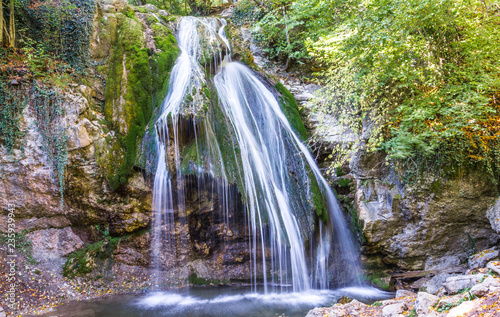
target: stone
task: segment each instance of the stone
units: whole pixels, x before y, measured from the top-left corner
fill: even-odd
[[[492,228],[498,233],[500,233],[500,196],[492,207],[487,210],[486,215],[490,223]]]
[[[228,8],[222,11],[220,15],[223,18],[231,18],[233,16],[234,12],[234,7],[229,7],[231,8]]]
[[[466,301],[464,302],[458,306],[451,309],[446,317],[456,317],[463,316],[467,313],[471,311],[476,307],[476,303],[472,301]]]
[[[435,295],[443,288],[443,284],[446,282],[447,278],[451,277],[453,275],[449,274],[437,274],[428,281],[423,284],[422,287],[429,293]]]
[[[418,316],[425,316],[429,313],[430,309],[430,307],[434,305],[439,299],[438,297],[433,295],[426,292],[418,292],[416,301],[415,302],[415,309],[417,313]]]
[[[306,91],[312,94],[318,90],[321,89],[321,86],[316,84],[309,84],[304,87]]]
[[[494,248],[490,248],[492,249],[487,249],[478,253],[473,255],[468,261],[469,261],[469,267],[472,269],[477,268],[481,268],[485,267],[488,262],[499,257],[500,252]]]
[[[489,262],[486,267],[498,274],[500,274],[500,261],[491,261],[493,262]]]
[[[384,307],[382,310],[382,316],[385,317],[393,317],[397,316],[405,311],[406,307],[406,303],[397,303],[395,304],[389,305]]]
[[[247,28],[241,28],[241,32],[242,38],[244,42],[248,42],[251,41],[252,37],[251,31]]]
[[[34,231],[26,235],[31,240],[34,258],[40,261],[51,261],[56,260],[71,253],[84,246],[84,242],[78,237],[69,226],[63,229],[54,229],[56,228]]]
[[[168,11],[163,10],[159,10],[158,13],[161,17],[162,16],[167,17],[171,15],[167,12]]]
[[[407,290],[397,290],[396,293],[395,297],[397,298],[406,297],[413,297],[417,295],[417,294],[411,291]]]
[[[151,4],[146,4],[144,7],[148,12],[155,13],[159,11],[159,10],[155,5]]]
[[[476,284],[483,278],[484,274],[478,274],[474,275],[463,275],[455,276],[447,278],[445,283],[443,285],[445,289],[448,294],[454,294],[466,288],[472,287]]]
[[[489,288],[486,286],[482,284],[477,284],[471,288],[470,293],[475,296],[480,297],[487,295],[489,291]]]
[[[115,6],[111,5],[103,5],[102,8],[105,13],[112,13],[116,12],[116,10]]]
[[[480,285],[482,285],[488,288],[496,287],[500,287],[500,283],[499,279],[496,278],[492,276],[488,276]]]
[[[13,79],[10,84],[13,85],[19,85],[19,82],[15,79]]]
[[[295,95],[294,94],[295,99],[300,102],[301,101],[307,101],[313,98],[314,96],[314,95],[306,91],[304,91],[299,94]]]
[[[4,307],[0,306],[0,317],[6,317],[6,313],[3,308]]]
[[[67,131],[68,139],[67,143],[68,151],[71,151],[88,146],[92,143],[92,141],[87,131],[86,126],[88,124],[92,125],[88,119],[85,119],[75,126],[70,127]]]
[[[346,304],[352,301],[353,299],[346,296],[343,296],[337,300],[337,303],[340,304]]]

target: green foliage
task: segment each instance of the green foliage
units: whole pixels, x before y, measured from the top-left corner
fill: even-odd
[[[279,6],[266,14],[256,25],[252,30],[252,34],[256,42],[260,44],[262,50],[270,58],[284,61],[289,58],[299,62],[308,57],[301,34],[304,22],[293,17],[289,17],[285,12],[284,8]]]
[[[500,177],[500,78],[499,73],[500,37],[498,3],[473,0],[411,1],[394,0],[348,1],[333,1],[331,11],[336,13],[330,18],[329,28],[318,41],[311,39],[307,44],[312,55],[328,69],[320,74],[326,79],[327,86],[322,104],[318,106],[320,114],[338,116],[341,124],[349,126],[355,133],[360,133],[362,126],[371,126],[371,135],[368,146],[372,150],[385,150],[389,157],[401,171],[409,170],[413,177],[429,166],[441,176],[453,176],[471,169],[482,168],[496,183]]]
[[[35,111],[36,119],[36,125],[43,138],[42,148],[48,156],[54,167],[57,173],[57,177],[59,185],[61,204],[62,207],[65,185],[65,171],[68,159],[67,142],[67,128],[62,120],[65,112],[63,108],[64,100],[60,93],[44,83],[35,81],[32,86],[32,96],[31,105]]]
[[[467,257],[471,257],[473,255],[477,253],[476,244],[476,242],[474,238],[468,233],[467,234],[467,242],[462,242],[462,247],[464,250],[467,256]]]
[[[264,9],[256,5],[255,1],[251,0],[243,0],[238,2],[233,11],[233,15],[231,18],[232,23],[239,26],[248,23],[257,21],[261,19],[265,14]]]
[[[64,0],[56,2],[50,1],[40,2],[33,0],[19,0],[17,11],[17,24],[23,39],[31,41],[31,46],[35,52],[44,52],[49,56],[59,59],[65,62],[75,69],[80,72],[89,64],[89,46],[92,34],[95,5],[95,0]],[[32,57],[37,57],[36,53]]]
[[[9,87],[8,77],[0,76],[0,104],[2,105],[0,108],[0,140],[2,145],[6,148],[8,153],[12,153],[15,147],[20,144],[18,140],[24,137],[24,132],[20,130],[19,121],[21,114],[27,103],[25,99],[22,91],[13,87]]]
[[[372,304],[371,305],[371,306],[375,306],[378,307],[382,305],[382,303],[378,301],[377,301]]]
[[[409,317],[418,317],[418,315],[415,308],[406,316]]]

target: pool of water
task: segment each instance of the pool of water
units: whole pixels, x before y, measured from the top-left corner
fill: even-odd
[[[96,300],[75,302],[71,302],[60,307],[55,311],[44,316],[75,317],[107,317],[150,316],[217,317],[226,316],[237,317],[241,316],[270,317],[280,316],[293,317],[304,317],[309,310],[315,307],[333,305],[341,296],[346,296],[366,302],[370,302],[392,297],[391,293],[383,292],[373,288],[348,288],[336,290],[317,290],[299,293],[274,293],[266,294],[251,292],[248,287],[236,287],[196,287],[187,289],[164,292],[153,292],[143,295],[128,295],[114,296]]]

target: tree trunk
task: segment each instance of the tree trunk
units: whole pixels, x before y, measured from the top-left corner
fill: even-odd
[[[282,8],[284,21],[285,23],[285,27],[286,37],[288,48],[290,48],[290,40],[288,28],[287,20],[285,12],[285,7],[283,6]],[[287,55],[287,60],[285,65],[284,68],[285,72],[288,69],[290,61],[290,55],[289,57],[290,52],[287,52],[288,56]]]
[[[0,47],[2,46],[3,42],[3,30],[4,26],[3,9],[3,2],[4,1],[0,0]]]
[[[10,34],[9,47],[14,48],[15,46],[15,33],[14,14],[14,0],[11,0],[10,5],[10,13],[9,30]]]

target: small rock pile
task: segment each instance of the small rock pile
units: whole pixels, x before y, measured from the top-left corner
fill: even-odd
[[[336,304],[331,307],[315,308],[308,313],[307,317],[329,316],[333,317],[352,316],[413,317],[439,317],[500,316],[500,261],[496,260],[500,253],[494,249],[488,249],[477,254],[469,259],[469,270],[464,274],[454,275],[435,280],[432,294],[422,289],[416,293],[408,290],[397,290],[395,298],[378,302],[368,305],[355,300],[345,304]]]

